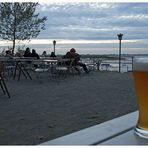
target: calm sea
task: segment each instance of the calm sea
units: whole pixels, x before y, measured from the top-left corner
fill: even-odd
[[[57,43],[55,47],[55,53],[58,54],[64,54],[72,48],[75,48],[79,54],[101,54],[99,55],[106,54],[118,54],[119,52],[118,44],[111,45],[107,44],[108,45],[92,44],[59,44]],[[28,45],[26,44],[24,45],[16,46],[16,52],[18,48],[25,50],[26,47],[31,47],[29,48],[34,49],[36,50],[38,54],[43,54],[41,53],[45,50],[49,55],[54,49],[53,48],[53,44],[49,43],[50,44],[32,44]],[[120,51],[124,54],[141,54],[145,53],[148,54],[148,52],[147,48],[135,48],[129,47],[125,45],[122,46],[122,51]],[[2,52],[4,48],[5,49],[11,48],[13,46],[6,46],[0,45],[0,52]]]

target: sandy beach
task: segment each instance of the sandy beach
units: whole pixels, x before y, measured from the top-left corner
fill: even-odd
[[[40,74],[31,73],[33,80],[26,79],[22,76],[20,81],[14,80],[11,77],[6,79],[6,83],[11,95],[10,99],[6,96],[0,90],[0,105],[1,103],[0,112],[1,119],[0,122],[0,145],[36,145],[55,138],[95,125],[120,116],[137,110],[137,104],[134,85],[132,73],[102,72],[97,71],[92,73],[72,76],[71,75],[64,78],[54,78],[50,77],[48,73],[44,73]]]

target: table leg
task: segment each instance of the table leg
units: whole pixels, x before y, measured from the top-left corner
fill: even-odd
[[[24,72],[26,72],[26,73],[30,79],[31,81],[32,79],[32,78],[28,71],[25,67],[25,66],[22,65],[22,66],[24,69],[23,73]]]
[[[15,68],[13,78],[15,81],[16,73],[16,72],[18,65],[19,62],[17,62]]]

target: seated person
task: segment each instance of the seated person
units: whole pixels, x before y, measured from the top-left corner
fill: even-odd
[[[30,48],[28,46],[25,51],[23,56],[26,57],[31,57],[31,55]]]
[[[6,65],[8,69],[8,66],[14,66],[16,64],[14,63],[16,62],[12,61],[13,57],[13,55],[10,50],[6,50],[5,53],[5,57],[9,58],[7,60],[6,62],[5,60],[5,67]],[[13,70],[13,69],[9,67],[9,69]],[[14,72],[12,71],[11,71],[12,73]]]
[[[70,58],[69,56],[70,52],[69,51],[61,58],[65,59]]]
[[[70,52],[69,51],[61,58],[64,59],[70,59],[70,55],[69,57]],[[67,61],[64,63],[69,66],[70,66],[70,64],[71,60]]]
[[[50,57],[56,57],[55,53],[53,52],[52,51]]]
[[[5,55],[5,57],[7,57],[11,59],[13,58],[13,55],[12,55],[10,50],[6,50]]]
[[[37,57],[35,58],[40,59],[39,55],[37,54],[35,49],[32,49],[31,57]]]
[[[89,73],[89,71],[86,66],[85,64],[80,62],[80,56],[77,52],[76,54],[76,50],[73,48],[69,50],[71,51],[69,52],[67,57],[71,59],[74,59],[74,64],[75,66],[79,66],[83,67],[83,70],[87,73]],[[79,69],[76,67],[74,68],[80,73]]]
[[[47,57],[47,55],[46,51],[43,51],[42,56],[43,57]]]
[[[32,49],[31,57],[37,57],[35,58],[40,59],[39,55],[37,54],[35,49]],[[38,65],[36,64],[33,65],[35,66],[33,67],[38,68]]]

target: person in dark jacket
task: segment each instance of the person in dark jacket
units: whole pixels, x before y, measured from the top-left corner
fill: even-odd
[[[55,53],[53,52],[52,51],[50,57],[56,57]]]
[[[31,57],[31,54],[30,49],[31,48],[27,47],[23,56],[26,57]]]
[[[32,49],[31,57],[36,57],[34,58],[40,59],[39,55],[37,54],[35,49]],[[34,64],[34,67],[36,68],[40,67],[36,64]]]
[[[39,55],[37,54],[35,49],[32,49],[31,57],[37,57],[35,58],[40,59]]]
[[[89,73],[89,71],[87,67],[84,63],[80,62],[80,56],[77,52],[76,54],[76,50],[73,48],[71,49],[70,50],[70,51],[67,56],[68,58],[73,59],[74,59],[74,62],[75,66],[79,66],[84,68],[82,69],[87,73]],[[79,69],[77,67],[74,68],[80,73]]]

